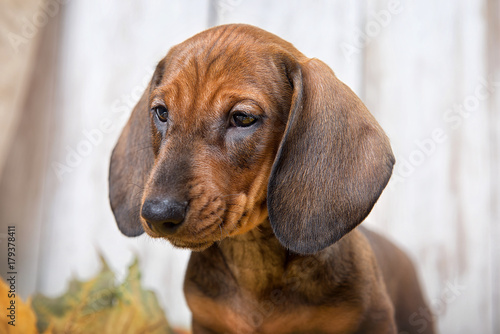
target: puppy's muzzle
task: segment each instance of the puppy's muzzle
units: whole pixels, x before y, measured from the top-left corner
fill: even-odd
[[[142,218],[146,221],[150,229],[162,236],[174,234],[184,221],[187,208],[187,201],[181,201],[171,198],[150,198],[145,200],[142,206],[141,213]]]

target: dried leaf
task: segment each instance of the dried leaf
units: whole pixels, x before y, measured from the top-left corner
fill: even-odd
[[[102,259],[103,269],[96,277],[85,283],[74,279],[70,284],[68,290],[65,294],[57,298],[49,298],[39,294],[34,297],[32,304],[38,318],[37,326],[41,333],[49,328],[54,334],[65,333],[77,334],[82,333],[92,333],[113,334],[118,333],[131,334],[142,333],[163,334],[172,332],[163,311],[160,307],[153,292],[144,290],[141,286],[139,268],[137,260],[130,266],[128,276],[122,284],[116,285],[113,273]]]

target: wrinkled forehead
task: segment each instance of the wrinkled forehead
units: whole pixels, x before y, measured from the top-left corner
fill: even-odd
[[[292,44],[283,46],[279,43],[288,43],[269,33],[261,34],[250,29],[250,33],[244,29],[232,28],[225,27],[206,31],[172,48],[165,58],[159,64],[152,81],[151,100],[160,99],[170,99],[169,103],[174,103],[180,106],[193,108],[193,104],[200,103],[212,103],[218,99],[224,99],[230,96],[237,99],[239,95],[247,95],[264,99],[276,100],[274,92],[282,91],[287,84],[285,68],[281,60],[285,48],[289,47],[293,48]]]

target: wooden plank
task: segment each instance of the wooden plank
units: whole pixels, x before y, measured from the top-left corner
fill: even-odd
[[[490,149],[488,132],[484,131],[488,124],[486,102],[475,92],[486,76],[485,69],[486,29],[482,15],[483,2],[402,2],[403,11],[376,35],[366,49],[366,103],[378,117],[391,138],[398,163],[392,181],[370,218],[381,231],[392,236],[412,254],[418,265],[431,302],[432,312],[439,317],[440,332],[467,333],[474,332],[491,333],[489,313],[491,306],[488,287],[483,282],[489,270],[488,255],[488,226],[491,221],[489,206],[490,181],[489,176]],[[388,1],[377,1],[368,8],[367,25],[380,11],[388,9]],[[470,112],[470,116],[460,116],[460,109]]]
[[[40,244],[41,222],[41,208],[40,197],[43,190],[43,183],[46,160],[49,149],[49,144],[52,139],[51,132],[52,113],[53,107],[52,100],[54,89],[57,48],[61,17],[54,15],[33,37],[37,42],[32,41],[35,45],[33,53],[33,64],[24,63],[25,68],[20,69],[20,78],[12,78],[13,74],[5,73],[7,79],[11,77],[16,89],[26,85],[27,94],[7,90],[14,95],[7,97],[8,105],[15,108],[8,113],[19,115],[19,120],[7,122],[10,127],[11,140],[5,155],[6,159],[3,170],[0,174],[0,244],[2,248],[1,254],[5,256],[7,249],[5,234],[8,226],[15,226],[15,272],[17,272],[16,293],[25,298],[35,291],[38,272],[38,257]],[[30,52],[30,46],[24,44],[19,56],[22,61],[13,61],[15,69],[28,59],[23,52]],[[3,277],[11,270],[7,269],[7,258],[0,262],[1,273]],[[33,71],[27,79],[25,71],[33,67]],[[18,79],[26,80],[26,83],[19,82]],[[12,98],[22,100],[14,102]],[[24,13],[18,13],[21,17]]]
[[[500,169],[500,117],[499,113],[500,107],[500,87],[498,83],[500,82],[500,47],[498,43],[500,34],[500,1],[496,0],[488,0],[486,6],[488,30],[488,44],[487,67],[487,73],[492,76],[493,80],[497,84],[490,84],[490,88],[495,90],[489,100],[489,130],[491,165],[490,171],[491,189],[490,209],[491,213],[491,222],[490,237],[489,241],[491,254],[489,258],[491,271],[490,277],[490,281],[488,285],[491,292],[490,301],[492,305],[490,318],[492,318],[491,333],[500,333],[500,245],[497,240],[500,240],[500,177],[499,173]]]
[[[0,82],[0,117],[2,121],[0,125],[0,176],[12,142],[22,116],[22,108],[26,98],[27,90],[32,73],[36,53],[41,31],[46,25],[49,20],[49,15],[42,9],[40,0],[30,0],[19,2],[12,1],[3,5],[1,13],[0,28],[0,64],[3,64]]]

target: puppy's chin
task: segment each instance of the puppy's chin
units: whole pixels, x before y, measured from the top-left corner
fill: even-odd
[[[168,238],[164,238],[168,241],[175,247],[184,249],[188,249],[195,252],[200,252],[205,250],[211,246],[216,242],[214,241],[210,241],[198,243],[186,242],[181,241],[177,240],[169,240]]]
[[[148,236],[155,239],[162,239],[168,242],[177,248],[187,249],[198,252],[206,249],[213,245],[217,240],[207,240],[194,242],[192,241],[184,240],[163,235],[160,235],[148,229],[144,230]]]

